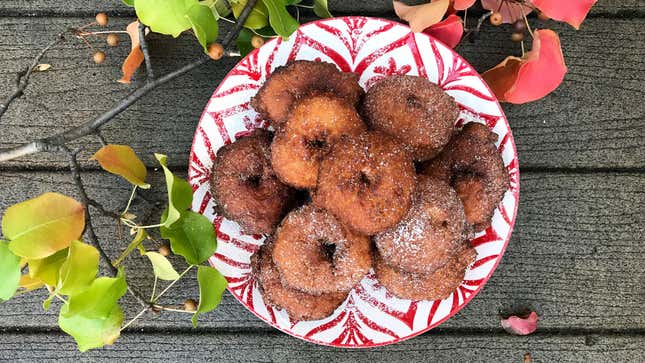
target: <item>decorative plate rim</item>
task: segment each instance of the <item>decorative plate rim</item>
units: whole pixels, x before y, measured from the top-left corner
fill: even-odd
[[[509,141],[513,152],[513,158],[517,163],[517,169],[515,187],[511,192],[516,202],[513,209],[513,214],[509,222],[509,231],[498,256],[490,271],[482,280],[481,284],[466,297],[456,310],[451,311],[443,318],[418,331],[402,337],[383,342],[376,343],[372,342],[359,345],[348,345],[336,344],[302,336],[292,331],[283,328],[274,322],[268,321],[233,292],[230,287],[227,287],[228,292],[244,307],[262,321],[282,332],[302,340],[320,345],[338,348],[357,349],[380,347],[398,343],[418,336],[431,330],[451,318],[468,305],[471,300],[481,291],[495,272],[505,253],[511,238],[517,215],[520,198],[520,179],[519,160],[516,146],[509,122],[497,98],[486,82],[482,78],[482,83],[492,96],[500,114],[499,118],[503,120],[510,135]],[[190,161],[195,153],[195,142],[197,138],[200,125],[213,99],[213,95],[217,94],[222,86],[231,75],[230,70],[219,83],[206,104],[201,114],[194,134],[189,157],[188,176],[193,168]],[[369,21],[379,21],[410,29],[408,25],[384,18],[364,16],[343,16],[316,20],[302,24],[299,28],[326,22],[331,20],[362,19]],[[423,33],[414,33],[421,34],[442,45],[455,57],[459,59],[466,65],[476,72],[477,76],[481,79],[481,75],[460,55],[452,48],[431,35]],[[277,37],[265,43],[261,48],[256,48],[238,61],[231,69],[235,68],[241,63],[256,55],[262,47],[269,46],[278,41]],[[214,266],[212,255],[209,259],[209,265]]]

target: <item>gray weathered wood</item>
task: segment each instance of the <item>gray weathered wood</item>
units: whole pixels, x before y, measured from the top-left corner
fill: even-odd
[[[526,353],[530,354],[534,362],[637,362],[645,360],[645,352],[642,348],[645,341],[644,335],[573,334],[569,335],[556,335],[538,334],[522,337],[498,334],[443,334],[429,333],[391,346],[368,349],[345,349],[317,346],[280,333],[207,333],[196,331],[184,333],[125,334],[118,340],[116,345],[79,354],[71,338],[58,333],[35,334],[13,333],[4,333],[0,342],[0,360],[6,359],[13,362],[29,362],[50,359],[67,362],[81,360],[95,362],[111,362],[115,360],[169,361],[266,362],[442,362],[524,362]]]
[[[564,83],[552,94],[539,101],[523,105],[503,105],[513,130],[519,152],[521,166],[531,168],[645,168],[645,107],[642,87],[645,64],[642,60],[645,40],[642,36],[645,20],[590,19],[579,32],[565,26],[555,26],[560,34],[569,71]],[[120,65],[129,48],[126,41],[118,48],[107,49],[108,57],[103,65],[95,65],[91,60],[91,52],[78,41],[71,40],[51,52],[43,61],[52,64],[52,71],[34,74],[30,85],[22,98],[16,101],[0,122],[0,146],[13,146],[85,121],[110,107],[134,87],[115,82],[120,76]],[[195,126],[206,102],[220,80],[238,59],[228,58],[218,63],[212,62],[154,91],[121,115],[104,130],[110,142],[131,144],[149,166],[157,164],[151,156],[152,151],[168,153],[173,167],[185,167]],[[13,86],[15,75],[53,35],[65,27],[84,23],[89,19],[71,18],[40,19],[24,18],[0,18],[0,95],[8,93]],[[466,43],[457,48],[478,70],[483,71],[501,61],[506,54],[519,54],[518,45],[509,41],[509,33],[502,29],[486,26],[475,44]],[[157,74],[172,70],[193,60],[201,51],[192,36],[176,39],[154,36],[150,42]],[[41,154],[4,164],[23,167],[65,167],[66,161],[48,154]],[[89,138],[83,141],[88,149],[97,150],[98,140]],[[126,22],[123,18],[115,21],[121,28]]]
[[[642,242],[645,234],[645,221],[642,212],[645,207],[645,174],[603,174],[523,173],[521,177],[521,201],[513,238],[499,267],[481,293],[458,315],[444,323],[441,328],[499,329],[499,315],[533,308],[541,316],[540,327],[552,329],[642,329],[645,325],[645,312],[642,307],[645,303],[645,246]],[[47,191],[57,191],[71,195],[76,194],[68,174],[61,172],[0,172],[0,190],[4,191],[0,200],[0,213],[9,205]],[[57,307],[45,314],[40,308],[44,293],[34,293],[5,302],[0,310],[0,328],[55,327]],[[202,326],[221,329],[271,329],[250,313],[227,294],[219,310],[201,317]],[[90,194],[114,211],[122,209],[129,195],[127,184],[112,175],[89,171],[84,177]],[[135,253],[127,262],[127,272],[129,280],[149,295],[151,285],[149,263]],[[99,217],[97,232],[107,246],[108,254],[116,257],[129,241],[117,237],[115,222]],[[190,327],[189,317],[182,314],[165,313],[160,316],[144,318],[134,326],[150,328]],[[168,294],[167,304],[180,303],[186,298],[198,296],[196,283],[191,277]],[[153,172],[150,178],[157,193],[150,196],[165,202],[160,172]],[[127,317],[136,314],[141,307],[129,297],[124,303]],[[182,263],[175,258],[176,268],[181,269]],[[141,211],[141,204],[135,204],[135,210]]]
[[[34,0],[3,0],[0,4],[0,15],[8,14],[15,15],[59,15],[82,14],[93,14],[100,11],[106,11],[113,14],[126,15],[135,14],[131,9],[118,0],[103,1],[99,0],[68,0],[64,2],[49,0],[42,1]],[[384,14],[393,12],[391,0],[329,0],[328,4],[332,14]],[[641,0],[601,0],[591,9],[591,14],[606,15],[621,15],[625,16],[642,15],[645,10],[645,6]],[[405,0],[409,4],[423,3],[423,0]]]

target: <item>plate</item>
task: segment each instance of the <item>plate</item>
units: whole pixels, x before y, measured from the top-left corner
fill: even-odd
[[[343,17],[316,21],[303,25],[286,41],[276,37],[241,60],[225,77],[208,102],[196,130],[190,157],[188,177],[194,191],[193,209],[212,219],[218,238],[218,248],[209,261],[228,279],[228,290],[239,302],[265,322],[286,333],[313,343],[341,347],[372,347],[390,344],[413,337],[441,324],[465,306],[485,284],[500,261],[510,238],[514,223],[519,199],[519,173],[516,149],[508,122],[496,98],[475,70],[462,58],[440,42],[425,34],[413,33],[407,26],[382,19],[363,17]],[[341,71],[356,72],[360,77],[359,84],[367,89],[377,80],[388,75],[405,74],[422,76],[439,85],[458,102],[461,111],[456,127],[469,122],[484,123],[499,136],[496,145],[509,172],[510,186],[494,214],[491,227],[471,240],[477,252],[477,259],[469,268],[461,285],[447,299],[434,301],[413,301],[396,298],[380,285],[371,272],[352,290],[344,303],[330,317],[315,321],[291,321],[285,311],[265,305],[256,282],[251,275],[250,257],[264,242],[262,235],[245,235],[237,224],[216,214],[209,190],[209,176],[218,148],[248,134],[252,129],[269,126],[251,107],[250,100],[274,69],[296,59],[313,60],[334,63]]]

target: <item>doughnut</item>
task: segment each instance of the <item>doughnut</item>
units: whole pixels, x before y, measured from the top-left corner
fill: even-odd
[[[334,216],[321,209],[307,205],[289,213],[284,219],[278,228],[274,236],[273,260],[281,274],[283,285],[297,290],[316,295],[342,291],[347,292],[366,275],[371,267],[371,259],[370,242],[368,238],[351,232],[337,221]]]
[[[452,97],[445,93],[440,87],[426,79],[418,76],[398,75],[384,78],[375,83],[367,92],[364,99],[362,111],[367,122],[373,129],[380,130],[400,140],[406,147],[416,161],[432,160],[448,142],[453,132],[454,123],[457,119],[459,112],[458,106]]]
[[[320,167],[317,187],[313,194],[312,199],[315,204],[331,212],[342,222],[358,233],[366,235],[373,235],[397,224],[405,215],[410,207],[416,183],[415,169],[410,155],[392,137],[380,132],[367,132],[355,137],[341,138],[323,159]]]
[[[271,257],[272,253],[272,247],[271,243],[266,243],[261,249],[252,256],[251,261],[253,275],[258,283],[265,303],[269,305],[285,309],[291,319],[299,321],[304,320],[316,320],[324,318],[332,314],[338,306],[340,306],[346,298],[348,294],[347,292],[336,292],[317,296],[311,295],[292,289],[284,287],[281,282],[279,273]]]
[[[464,278],[466,269],[476,259],[476,252],[466,241],[459,250],[450,259],[447,264],[440,268],[429,274],[418,274],[401,271],[389,266],[380,255],[375,256],[374,268],[376,276],[379,281],[389,292],[402,299],[421,300],[441,300],[446,298],[460,285]]]
[[[449,182],[456,191],[463,203],[467,222],[472,225],[476,231],[481,231],[489,227],[495,209],[502,199],[505,192],[509,187],[509,176],[502,159],[494,144],[498,136],[489,130],[486,125],[478,123],[469,123],[464,126],[463,130],[454,137],[445,148],[440,156],[425,166],[423,173]]]
[[[246,234],[271,234],[294,200],[294,194],[292,189],[278,180],[273,171],[270,161],[270,153],[271,133],[262,129],[257,129],[250,134],[220,148],[215,159],[210,179],[210,190],[216,206],[216,211],[228,219],[236,221]]]
[[[251,101],[251,105],[264,118],[272,121],[274,127],[281,125],[286,120],[289,111],[295,101],[313,91],[320,91],[332,93],[345,100],[350,104],[355,106],[364,92],[358,83],[358,75],[354,73],[348,73],[339,71],[334,64],[330,63],[301,60],[297,60],[275,69]]]
[[[420,273],[431,273],[447,263],[466,236],[466,224],[463,206],[455,190],[443,181],[424,176],[420,176],[418,181],[417,190],[410,208],[407,214],[399,224],[374,236],[373,239],[379,252],[383,259],[388,265],[407,272]]]
[[[302,189],[312,189],[316,187],[319,165],[322,158],[336,141],[343,135],[357,135],[367,128],[359,117],[354,107],[344,100],[329,94],[317,94],[296,101],[283,127],[277,132],[271,145],[271,157],[274,170],[279,179],[283,182],[294,187]]]

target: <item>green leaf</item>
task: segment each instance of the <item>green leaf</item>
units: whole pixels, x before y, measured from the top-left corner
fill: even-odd
[[[301,3],[301,0],[286,0],[286,5],[295,5]]]
[[[15,255],[9,248],[7,241],[0,241],[0,300],[8,300],[14,295],[19,285],[21,274],[20,257]]]
[[[191,25],[186,15],[191,7],[199,4],[197,0],[136,0],[134,4],[136,15],[142,23],[150,27],[151,30],[158,33],[171,35],[175,38],[184,31],[190,29]]]
[[[247,19],[244,24],[244,26],[250,29],[257,29],[262,28],[268,25],[270,23],[268,21],[269,13],[265,5],[262,0],[259,0],[251,11]],[[235,18],[238,18],[245,7],[247,3],[247,0],[236,0],[234,1],[229,1]]]
[[[42,305],[43,309],[47,311],[50,307],[52,301],[55,296],[55,294],[51,294],[43,301]]]
[[[2,220],[2,230],[5,237],[10,240],[9,247],[14,254],[29,259],[39,259],[49,256],[62,249],[68,247],[72,240],[78,239],[83,231],[85,226],[84,207],[72,198],[56,193],[45,193],[35,198],[13,205],[6,210]]]
[[[84,351],[89,349],[101,347],[107,344],[113,344],[120,335],[120,328],[123,321],[123,314],[118,302],[119,298],[125,294],[127,287],[123,269],[120,268],[116,278],[101,277],[95,280],[88,289],[81,293],[70,297],[67,304],[62,307],[59,316],[59,324],[62,330],[73,337],[78,344],[79,350]]]
[[[148,258],[153,266],[154,274],[158,279],[171,281],[179,279],[179,275],[173,267],[169,260],[165,257],[159,253],[155,252],[146,252],[145,254]]]
[[[132,253],[136,249],[140,247],[143,240],[148,237],[148,235],[144,228],[138,228],[135,236],[128,246],[114,262],[113,265],[116,266],[120,265],[124,259]]]
[[[160,227],[161,236],[166,239],[170,240],[171,248],[174,253],[183,256],[188,264],[195,265],[202,263],[212,256],[217,247],[215,231],[210,221],[204,216],[198,213],[191,211],[187,211],[182,216],[180,220],[169,228],[164,226]],[[167,213],[167,209],[162,216],[162,221]]]
[[[162,218],[161,222],[165,227],[169,227],[179,219],[182,213],[188,209],[191,205],[193,196],[192,189],[188,183],[184,180],[175,176],[166,166],[167,156],[160,154],[155,154],[155,156],[161,165],[164,171],[166,181],[168,197],[168,213]]]
[[[227,281],[219,271],[209,266],[199,266],[198,268],[197,277],[199,285],[200,293],[199,305],[192,319],[193,326],[196,328],[198,315],[211,311],[217,307],[221,301],[222,295],[225,290],[227,285]]]
[[[316,15],[321,18],[331,18],[332,16],[328,9],[328,7],[327,0],[314,0],[313,6],[313,10]]]
[[[217,21],[221,17],[227,17],[231,12],[231,7],[227,4],[227,0],[203,0],[199,2],[202,4],[209,7],[213,13]]]
[[[104,146],[93,155],[92,159],[97,160],[103,169],[113,174],[121,176],[132,184],[140,187],[146,189],[150,188],[150,184],[144,183],[147,175],[147,170],[143,162],[139,159],[134,151],[130,146],[124,145],[109,144]]]
[[[208,45],[212,43],[217,39],[218,33],[218,23],[210,8],[209,7],[198,4],[188,9],[188,11],[186,15],[190,23],[194,33],[199,42],[206,53],[208,50]]]
[[[237,47],[242,57],[246,56],[247,54],[251,52],[254,48],[251,43],[251,41],[253,34],[249,29],[243,28],[238,35],[236,42]]]
[[[135,0],[122,0],[123,3],[128,6],[133,7],[134,5]]]
[[[269,22],[271,26],[277,34],[286,39],[295,31],[298,29],[299,25],[298,21],[291,16],[286,9],[286,4],[285,0],[262,0],[268,9],[269,17]]]
[[[59,282],[56,290],[65,295],[73,295],[79,293],[87,288],[95,279],[98,272],[99,254],[96,248],[79,241],[73,241],[69,249],[67,258],[60,268],[60,273]]]
[[[31,278],[38,279],[49,285],[55,286],[58,282],[59,278],[60,267],[66,260],[68,253],[67,247],[66,249],[59,251],[54,254],[43,259],[28,260],[29,271],[29,275]]]

